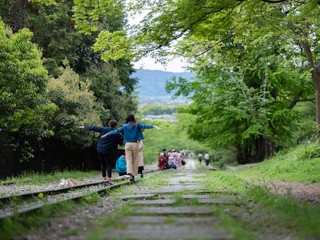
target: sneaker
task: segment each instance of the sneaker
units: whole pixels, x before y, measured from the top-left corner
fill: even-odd
[[[112,185],[114,184],[113,180],[110,178],[109,178],[105,181],[108,183]]]

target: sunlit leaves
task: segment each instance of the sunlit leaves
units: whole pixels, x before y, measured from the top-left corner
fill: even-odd
[[[122,58],[126,59],[130,59],[132,57],[130,53],[131,49],[131,45],[129,41],[125,36],[125,32],[121,31],[109,32],[111,31],[102,31],[99,35],[96,42],[93,47],[94,50],[103,52],[102,55],[102,59],[106,61],[106,62],[110,60],[110,59],[114,60],[118,60]]]
[[[36,45],[31,42],[32,34],[29,30],[24,29],[13,35],[10,30],[6,29],[2,21],[0,21],[0,87],[0,126],[12,131],[17,131],[23,129],[27,129],[32,132],[41,133],[48,127],[48,121],[57,108],[54,104],[50,104],[46,99],[45,94],[47,79],[47,72],[42,65],[41,56],[41,52],[37,49]]]
[[[97,31],[98,27],[95,24],[100,18],[107,15],[112,16],[117,16],[122,15],[124,0],[74,0],[74,4],[75,4],[73,9],[74,13],[74,18],[76,21],[76,26],[77,30],[81,33],[87,34],[91,34],[91,32]]]
[[[72,71],[72,69],[66,63],[67,67],[62,70],[62,75],[58,78],[50,80],[48,86],[48,93],[50,100],[59,106],[59,110],[51,122],[51,126],[57,137],[59,137],[71,147],[75,144],[88,145],[92,143],[91,135],[83,135],[83,132],[77,131],[77,128],[82,125],[101,126],[100,113],[104,110],[101,103],[97,102],[93,92],[90,89],[90,81],[80,81],[79,75]]]

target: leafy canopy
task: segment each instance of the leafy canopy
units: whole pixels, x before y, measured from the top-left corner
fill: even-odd
[[[85,134],[81,131],[76,129],[82,125],[101,126],[102,124],[100,116],[104,109],[101,103],[97,102],[96,98],[90,88],[91,83],[89,80],[85,81],[80,81],[79,75],[74,72],[66,62],[66,67],[62,70],[62,74],[59,78],[51,79],[48,85],[48,95],[50,100],[59,106],[59,110],[50,123],[51,127],[55,133],[55,136],[61,139],[70,146],[73,146],[77,144],[84,146],[88,146],[93,142],[92,135]]]
[[[32,34],[28,29],[24,29],[15,34],[9,29],[5,27],[4,23],[0,20],[0,108],[0,126],[11,131],[16,131],[24,129],[34,133],[41,133],[47,129],[49,120],[57,109],[56,105],[46,100],[46,84],[48,79],[47,72],[42,65],[41,57],[41,53],[35,44],[31,43]],[[50,131],[46,133],[52,133]]]

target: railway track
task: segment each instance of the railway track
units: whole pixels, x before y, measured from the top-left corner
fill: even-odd
[[[37,205],[27,207],[23,207],[18,210],[11,211],[10,213],[0,214],[0,225],[6,219],[7,219],[19,216],[25,216],[29,214],[33,213],[39,210],[44,207],[49,206],[57,205],[67,201],[77,201],[93,194],[97,194],[101,195],[107,192],[107,191],[121,187],[121,186],[133,184],[140,181],[139,179],[133,182],[128,181],[122,182],[122,180],[115,180],[116,184],[110,185],[106,185],[101,182],[97,182],[93,183],[78,185],[76,186],[57,189],[32,192],[14,195],[6,196],[0,198],[0,202],[4,205],[13,201],[21,201],[31,199],[35,197],[38,201],[40,195],[45,196],[49,196],[61,194],[70,192],[79,189],[89,188],[87,193],[81,193],[75,196],[71,196],[61,200],[48,201],[48,202],[36,204]],[[159,173],[156,169],[143,173],[149,175],[146,177]],[[99,185],[103,187],[94,190],[90,190],[90,187],[95,186],[99,186]]]

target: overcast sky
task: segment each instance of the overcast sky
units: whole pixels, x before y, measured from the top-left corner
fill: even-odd
[[[182,59],[176,59],[172,61],[165,65],[159,64],[161,63],[155,63],[154,59],[150,57],[144,57],[146,58],[142,58],[139,62],[135,63],[134,64],[134,68],[138,69],[159,70],[171,72],[186,72],[186,70],[182,67],[186,66],[186,62]],[[128,15],[128,20],[129,24],[138,24],[143,18],[143,17],[146,13],[146,11],[141,11],[141,15],[132,16]]]
[[[169,61],[167,65],[162,65],[159,63],[155,63],[154,59],[152,59],[151,57],[147,57],[140,60],[140,61],[134,64],[134,68],[139,69],[158,70],[166,71],[171,72],[186,72],[186,71],[183,67],[187,64],[178,59],[176,59],[170,62]]]

